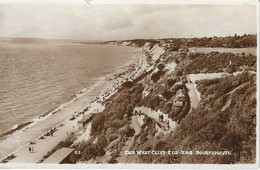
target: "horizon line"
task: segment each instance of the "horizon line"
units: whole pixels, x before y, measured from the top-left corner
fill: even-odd
[[[236,36],[251,35],[257,35],[257,33],[245,33],[241,34],[235,33],[233,35],[213,36],[209,36],[187,37],[170,37],[152,38],[142,38],[124,39],[120,39],[102,40],[93,40],[81,39],[63,38],[56,38],[50,39],[52,38],[36,37],[8,37],[0,36],[0,39],[36,39],[49,40],[60,41],[58,40],[67,41],[76,41],[78,42],[83,41],[87,41],[91,42],[95,41],[95,42],[118,41],[123,41],[140,40],[155,40],[172,39],[183,39],[200,38],[212,38],[214,37],[223,38],[238,35]]]

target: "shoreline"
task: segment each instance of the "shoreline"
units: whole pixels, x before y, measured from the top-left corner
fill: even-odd
[[[78,93],[84,89],[91,90],[95,88],[97,82],[102,81],[102,77],[107,76],[113,73],[125,66],[132,62],[133,58],[131,55],[135,53],[130,52],[129,56],[125,58],[125,63],[124,61],[123,65],[119,65],[119,67],[110,67],[113,69],[106,69],[103,74],[99,74],[95,76],[90,75],[90,80],[85,81],[83,85],[83,81],[75,88],[69,91],[69,93],[65,93],[69,95],[62,96],[59,93],[63,93],[65,92],[58,92],[55,97],[54,98],[50,92],[52,91],[48,91],[49,95],[53,97],[52,100],[48,100],[48,99],[44,102],[49,101],[53,101],[50,106],[40,108],[39,110],[25,110],[28,108],[23,108],[25,111],[21,113],[23,114],[27,112],[30,113],[28,117],[28,119],[26,113],[23,119],[23,117],[18,120],[20,121],[13,121],[15,120],[9,121],[7,120],[1,128],[0,137],[0,143],[6,139],[8,137],[16,132],[25,130],[30,127],[38,123],[34,123],[36,122],[43,121],[65,107],[73,102],[79,98],[85,91],[80,94]],[[66,45],[94,46],[94,47],[98,45],[99,44],[68,44]],[[18,114],[19,114],[19,109],[12,109],[14,113],[13,115]],[[118,46],[112,45],[105,45],[105,48],[110,47],[116,47]],[[7,103],[14,108],[18,106],[12,106],[11,102]],[[133,50],[130,49],[130,51],[137,51],[135,49],[136,48],[132,48]],[[81,79],[88,79],[83,76],[81,76]],[[42,102],[38,102],[40,106],[43,105]],[[3,110],[3,115],[5,115],[5,110]],[[0,152],[0,157],[4,156]],[[22,102],[25,103],[21,106],[25,106],[26,103]],[[28,98],[32,98],[28,95],[27,96]],[[60,98],[57,98],[57,96],[61,96]],[[48,89],[47,85],[45,89]]]
[[[118,76],[123,73],[126,74],[129,72],[129,68],[139,62],[139,57],[138,51],[141,49],[137,48],[136,49],[133,54],[133,55],[128,62],[116,69],[116,70],[101,77],[98,77],[96,82],[88,88],[87,89],[83,88],[81,91],[85,89],[85,91],[81,93],[76,93],[75,97],[71,100],[62,104],[55,109],[47,113],[47,112],[43,115],[33,119],[29,124],[20,128],[19,127],[11,130],[12,132],[13,133],[7,135],[7,136],[12,134],[15,133],[21,133],[29,128],[31,128],[36,125],[40,122],[44,122],[50,118],[58,112],[60,112],[59,114],[63,114],[61,112],[67,112],[63,110],[73,109],[73,108],[76,102],[77,103],[81,103],[85,100],[88,100],[83,103],[87,103],[88,104],[83,107],[83,109],[77,108],[75,108],[77,111],[70,114],[68,118],[64,119],[60,122],[51,128],[49,129],[51,129],[60,125],[64,123],[69,120],[72,116],[74,116],[91,106],[92,103],[95,102],[103,96],[108,93],[114,91],[116,92],[116,88],[120,86],[121,85],[118,81],[118,79],[123,79],[121,82],[124,82],[124,78]],[[0,157],[1,162],[9,156],[18,152],[26,147],[31,143],[27,141],[27,143],[16,149],[12,152],[1,158]],[[41,134],[41,135],[37,137],[30,141],[36,141],[45,133],[49,131],[49,130],[45,131]],[[103,101],[99,101],[102,102],[106,100],[108,100],[104,97]],[[93,93],[95,94],[90,94]]]

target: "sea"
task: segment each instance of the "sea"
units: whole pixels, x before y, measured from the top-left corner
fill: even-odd
[[[0,158],[13,151],[25,142],[27,138],[32,138],[36,136],[23,135],[17,132],[23,127],[30,125],[34,119],[47,114],[63,104],[73,99],[78,92],[84,88],[88,89],[104,76],[113,73],[119,68],[127,63],[133,58],[136,48],[119,46],[107,45],[73,44],[0,44]],[[46,128],[40,128],[36,134],[42,133]]]

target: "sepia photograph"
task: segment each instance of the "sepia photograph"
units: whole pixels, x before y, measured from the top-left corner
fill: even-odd
[[[259,22],[259,0],[241,0],[226,2],[218,0],[214,1],[169,1],[145,0],[135,1],[109,0],[105,1],[91,0],[0,0],[0,168],[114,168],[183,168],[194,167],[221,168],[247,168],[253,169],[259,167],[259,127],[258,88]]]

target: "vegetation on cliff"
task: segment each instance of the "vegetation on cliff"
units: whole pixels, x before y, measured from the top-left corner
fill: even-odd
[[[184,73],[187,74],[205,73],[226,72],[231,73],[237,71],[241,71],[246,68],[248,70],[256,71],[256,56],[252,55],[248,55],[242,54],[242,56],[238,54],[228,53],[211,52],[207,54],[203,53],[192,53],[188,54],[186,60],[185,58],[185,63],[179,65],[179,70]]]
[[[126,44],[130,46],[147,47],[143,52],[146,54],[149,65],[152,69],[144,73],[135,80],[123,83],[118,92],[105,102],[105,110],[92,118],[91,139],[76,146],[76,150],[82,151],[82,156],[72,155],[71,158],[72,162],[87,162],[94,159],[98,162],[99,158],[108,163],[116,163],[122,149],[126,141],[130,136],[134,138],[131,150],[184,151],[206,151],[210,150],[215,151],[231,151],[232,155],[217,156],[219,155],[185,155],[181,154],[171,155],[134,155],[133,161],[141,163],[215,163],[219,164],[234,163],[254,163],[256,151],[256,75],[251,71],[256,71],[256,56],[248,54],[220,53],[221,52],[199,53],[195,53],[188,51],[184,54],[178,52],[179,48],[186,46],[193,47],[197,46],[202,47],[230,47],[235,48],[256,46],[256,35],[235,36],[221,38],[217,37],[209,38],[175,39],[147,40],[132,40],[106,43]],[[162,133],[158,131],[158,121],[145,115],[143,121],[140,133],[134,135],[131,126],[132,117],[134,113],[134,108],[140,106],[160,111],[168,115],[169,118],[178,123],[174,131],[167,133]],[[206,73],[216,73],[223,72],[230,73],[231,75],[216,79],[196,81],[197,88],[201,95],[198,108],[190,110],[190,100],[186,85],[187,81],[185,78],[187,74]],[[155,61],[152,61],[152,50],[156,43],[158,48],[162,48],[166,51]],[[175,69],[171,70],[167,65],[176,64]],[[231,74],[237,71],[243,72],[235,76]]]
[[[245,73],[237,76],[230,76],[225,78],[199,81],[198,84],[198,88],[202,95],[202,99],[198,108],[189,113],[180,123],[173,133],[164,138],[164,143],[160,145],[162,150],[185,151],[194,151],[192,152],[209,150],[214,151],[231,151],[232,155],[219,156],[207,155],[176,155],[141,157],[145,162],[153,163],[157,162],[164,163],[215,163],[219,164],[246,163],[255,163],[256,131],[256,76],[249,73]],[[150,146],[152,150],[156,149],[155,145],[163,140],[155,138]],[[145,149],[141,145],[139,149]]]

